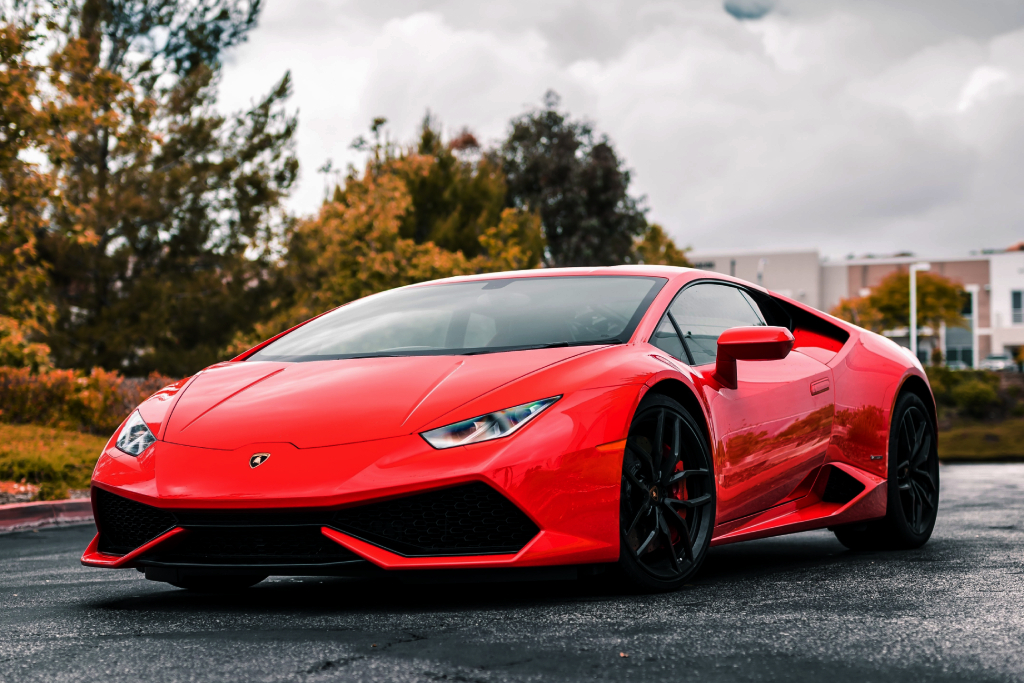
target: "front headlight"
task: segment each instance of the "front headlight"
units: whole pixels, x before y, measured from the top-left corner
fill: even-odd
[[[137,457],[156,441],[154,436],[137,410],[128,419],[120,433],[116,442],[116,447],[124,453]]]
[[[421,434],[430,445],[437,449],[443,449],[501,438],[512,434],[562,397],[557,396],[528,403],[438,428]]]

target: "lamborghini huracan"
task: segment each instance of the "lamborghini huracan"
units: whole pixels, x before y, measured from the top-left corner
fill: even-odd
[[[91,495],[98,532],[81,559],[86,566],[139,569],[147,578],[195,590],[246,588],[271,575],[451,575],[544,571],[570,576],[605,574],[643,591],[672,590],[697,572],[710,546],[828,527],[850,549],[918,547],[927,541],[935,524],[939,491],[935,402],[919,360],[890,340],[739,279],[694,269],[652,266],[622,266],[590,269],[547,269],[453,278],[385,291],[334,309],[154,394],[128,417],[106,445],[93,472]]]

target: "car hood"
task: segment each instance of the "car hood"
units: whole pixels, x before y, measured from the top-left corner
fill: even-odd
[[[289,442],[301,449],[361,442],[408,434],[481,395],[535,371],[601,347],[572,347],[521,351],[469,356],[427,356],[333,360],[296,363],[260,362],[239,362],[216,365],[200,373],[181,394],[160,437],[164,442],[229,451],[253,443]]]

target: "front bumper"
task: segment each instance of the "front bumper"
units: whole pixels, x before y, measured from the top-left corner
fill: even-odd
[[[93,499],[99,532],[81,559],[84,565],[102,567],[191,567],[259,569],[269,573],[328,573],[366,563],[384,569],[514,567],[611,562],[619,559],[618,518],[623,443],[639,386],[575,392],[511,438],[445,450],[434,450],[418,434],[325,448],[299,449],[288,443],[254,443],[230,452],[158,442],[136,459],[109,448],[101,457],[93,474]],[[167,515],[169,520],[152,538],[139,543],[145,535],[111,544],[115,529],[109,520],[105,532],[100,497],[112,495]],[[474,528],[463,511],[457,523],[443,509],[433,522],[425,510],[474,487],[484,498],[473,498],[481,520],[476,529],[488,542],[405,542],[412,538],[456,535],[452,530]],[[315,563],[267,548],[279,542],[282,532],[297,544],[300,537],[317,550]],[[221,547],[225,541],[253,547],[225,563],[223,554],[196,552],[196,547]],[[253,453],[270,453],[270,458],[254,469],[248,465]],[[428,527],[426,536],[414,534],[417,524]],[[140,513],[129,511],[123,519],[138,519]],[[426,500],[429,508],[408,506]],[[316,545],[321,536],[330,548]]]

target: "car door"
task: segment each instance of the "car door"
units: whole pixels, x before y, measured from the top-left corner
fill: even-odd
[[[832,427],[834,409],[831,370],[825,365],[795,350],[784,359],[769,361],[738,361],[738,388],[723,387],[713,379],[719,335],[731,327],[766,325],[766,316],[753,297],[741,288],[727,283],[700,282],[684,288],[676,297],[650,342],[691,366],[706,379],[705,391],[716,432],[715,462],[718,490],[717,520],[719,524],[747,516],[803,495],[802,482],[824,462]]]

